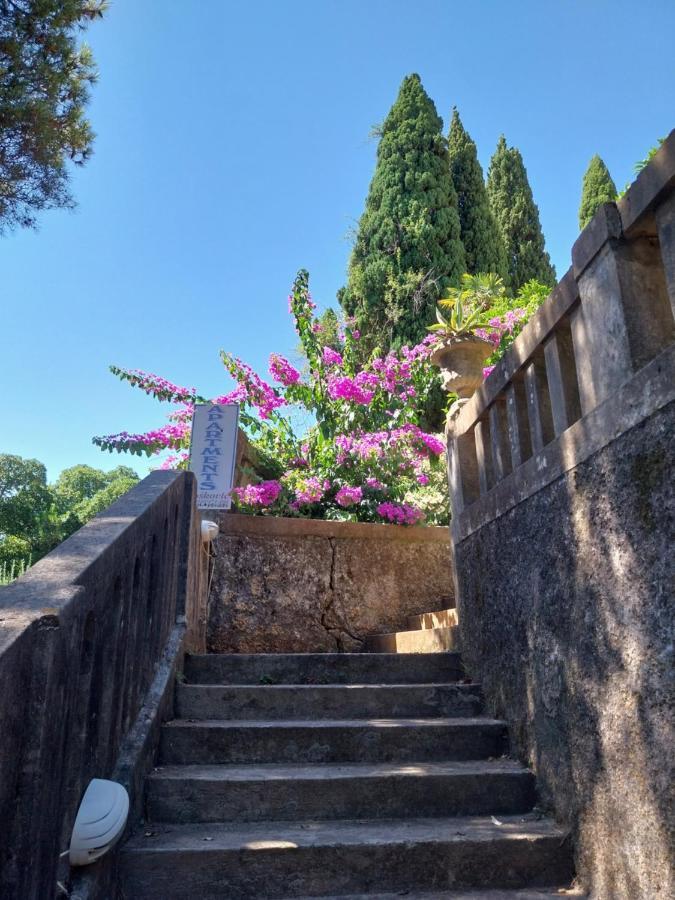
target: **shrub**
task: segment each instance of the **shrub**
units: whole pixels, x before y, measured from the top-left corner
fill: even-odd
[[[411,524],[423,521],[426,515],[416,501],[417,493],[428,484],[431,471],[445,471],[439,460],[445,447],[440,437],[424,430],[426,398],[437,376],[428,359],[435,340],[431,335],[416,346],[381,356],[375,351],[364,366],[359,365],[359,332],[353,319],[345,320],[336,346],[334,333],[327,344],[309,292],[307,271],[298,273],[289,298],[289,308],[308,366],[303,374],[278,353],[270,356],[269,371],[274,384],[265,381],[245,363],[230,353],[221,352],[222,363],[235,382],[235,389],[211,402],[240,404],[240,424],[267,463],[269,478],[233,491],[236,507],[249,512],[319,518]],[[193,387],[181,387],[146,372],[110,367],[115,375],[159,400],[174,404],[166,425],[141,434],[122,433],[93,439],[102,449],[155,456],[168,449],[172,451],[162,467],[187,466],[193,404],[207,401]],[[313,423],[302,436],[295,433],[292,413],[300,409]],[[439,520],[437,510],[431,520]]]

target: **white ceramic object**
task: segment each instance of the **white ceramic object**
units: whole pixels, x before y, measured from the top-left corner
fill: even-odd
[[[201,520],[201,535],[203,543],[208,543],[213,541],[219,533],[219,527],[217,523],[210,520]]]
[[[75,866],[84,866],[93,863],[111,849],[124,831],[129,811],[129,797],[125,788],[116,782],[100,779],[92,779],[85,792],[79,807],[72,833],[69,853],[70,865]]]

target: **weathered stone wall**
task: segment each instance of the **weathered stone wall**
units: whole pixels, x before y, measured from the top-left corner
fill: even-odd
[[[534,767],[543,801],[576,832],[579,872],[599,900],[653,900],[675,896],[672,868],[673,838],[673,653],[673,435],[675,404],[671,404],[545,488],[464,539],[454,549],[461,591],[459,614],[462,645],[467,667],[481,681],[492,712],[508,720],[517,753]]]
[[[619,201],[601,206],[573,246],[571,267],[483,384],[448,425],[448,456],[457,593],[462,652],[473,677],[482,682],[488,706],[511,725],[515,749],[536,770],[543,801],[574,832],[579,876],[595,900],[653,900],[674,897],[673,724],[673,467],[675,378],[675,130]]]
[[[453,605],[449,536],[447,528],[416,528],[223,514],[219,517],[221,532],[215,544],[216,560],[210,599],[208,649],[218,652],[310,652],[359,650],[366,635],[406,628],[406,616]]]
[[[199,594],[205,593],[194,476],[187,473],[155,472],[32,567],[22,578],[0,590],[0,896],[5,900],[48,900],[58,894],[57,880],[71,886],[67,857],[59,857],[68,848],[74,819],[84,791],[92,777],[111,778],[125,785],[131,797],[131,821],[141,812],[143,775],[153,764],[161,719],[171,710],[173,673],[186,641],[196,650],[203,649],[204,625]],[[71,896],[109,900],[113,895],[115,853],[84,870]]]

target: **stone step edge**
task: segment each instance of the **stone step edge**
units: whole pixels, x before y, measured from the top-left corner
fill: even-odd
[[[411,629],[387,633],[371,634],[366,637],[365,648],[368,652],[380,655],[387,653],[394,652],[399,656],[404,654],[435,655],[440,653],[447,654],[456,652],[459,635],[459,626],[449,626],[424,629]],[[390,650],[392,645],[398,648],[394,651]],[[378,650],[377,647],[384,647],[384,650]],[[429,649],[428,645],[436,645]],[[415,650],[415,644],[420,648]],[[401,643],[401,648],[396,646]]]
[[[576,900],[587,900],[588,895],[577,889],[551,886],[544,888],[520,889],[490,889],[484,890],[417,892],[374,894],[307,896],[299,897],[294,900],[401,900],[402,896],[406,900],[565,900],[565,898],[576,898]]]
[[[197,690],[257,690],[271,693],[282,690],[290,691],[303,690],[340,690],[346,692],[352,692],[359,689],[385,691],[406,689],[426,689],[449,688],[462,692],[473,693],[481,689],[480,682],[468,682],[441,681],[437,682],[417,682],[351,683],[291,684],[283,683],[265,684],[177,682],[176,686],[178,690],[188,689],[192,691]]]
[[[431,718],[418,718],[345,719],[312,719],[308,720],[274,719],[235,720],[227,719],[175,719],[164,723],[162,727],[168,729],[198,727],[202,728],[221,729],[243,728],[267,730],[271,728],[290,729],[299,727],[316,729],[341,728],[427,728],[450,727],[460,730],[464,728],[473,728],[506,729],[507,723],[503,720],[480,717],[445,717]]]
[[[518,841],[533,841],[553,838],[563,842],[570,834],[549,819],[540,819],[527,815],[500,815],[498,819],[487,816],[405,819],[305,821],[301,822],[273,821],[246,823],[227,823],[153,824],[152,828],[133,835],[122,848],[122,854],[186,851],[209,853],[220,852],[241,854],[258,852],[269,853],[277,849],[284,853],[290,842],[298,849],[311,849],[319,847],[380,846],[423,844],[472,843],[487,843],[495,840]]]
[[[407,617],[407,630],[426,630],[438,627],[451,627],[459,625],[458,613],[456,607],[451,607],[427,612]],[[433,624],[429,625],[425,623],[426,618],[434,616],[449,620],[441,624]]]
[[[186,654],[186,660],[203,660],[223,658],[246,661],[254,659],[284,660],[301,659],[331,660],[344,659],[370,659],[369,654],[362,652],[340,653],[329,652],[323,653],[310,652],[302,653],[261,653],[257,654],[235,653],[220,653]],[[401,659],[398,653],[384,653],[379,655],[379,661],[394,660]],[[454,655],[459,659],[461,655],[459,652],[449,652],[448,656]]]
[[[377,894],[359,894],[319,896],[303,896],[293,900],[401,900],[402,896],[406,900],[565,900],[565,898],[576,898],[576,900],[588,900],[588,895],[578,888],[570,888],[550,886],[545,887],[526,889],[487,889],[483,890],[416,892]]]
[[[171,764],[156,766],[148,775],[148,781],[186,780],[231,783],[246,783],[252,781],[293,781],[354,780],[440,777],[489,776],[496,775],[533,776],[532,771],[515,760],[503,757],[498,759],[484,759],[440,762],[372,763],[304,763],[200,764],[193,765]]]

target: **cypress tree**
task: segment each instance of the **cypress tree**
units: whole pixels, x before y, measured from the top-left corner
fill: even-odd
[[[418,75],[414,74],[403,79],[397,99],[381,127],[376,166],[350,260],[347,285],[337,295],[345,311],[357,318],[365,351],[377,345],[383,348],[417,342],[426,335],[426,326],[434,320],[435,303],[447,285],[458,282],[465,269],[465,259],[461,238],[456,196],[450,175],[447,144],[442,134],[442,122]]]
[[[579,212],[579,225],[582,230],[593,217],[599,206],[604,203],[614,201],[617,196],[617,189],[603,160],[596,154],[591,160],[583,178],[581,202]]]
[[[455,106],[453,111],[448,140],[451,174],[457,197],[462,241],[466,258],[466,272],[473,274],[494,272],[506,278],[508,274],[504,244],[489,203],[481,166],[479,162],[475,143],[465,129]]]
[[[505,245],[507,257],[507,285],[514,295],[529,280],[534,279],[548,286],[554,286],[556,279],[555,270],[545,249],[544,237],[541,228],[538,209],[534,201],[520,151],[514,147],[509,148],[502,134],[492,158],[488,174],[487,187],[488,197]]]

